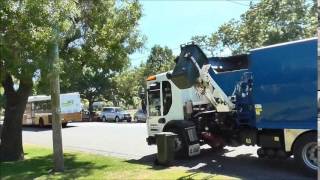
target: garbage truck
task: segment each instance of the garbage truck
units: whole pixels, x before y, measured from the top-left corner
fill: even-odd
[[[147,120],[148,134],[147,141],[149,145],[155,144],[155,135],[162,132],[172,132],[176,134],[174,150],[176,156],[188,157],[200,154],[200,145],[208,144],[213,148],[220,149],[227,145],[236,147],[241,145],[254,146],[259,146],[257,153],[260,158],[285,159],[292,157],[309,173],[316,173],[318,168],[317,145],[317,93],[318,89],[317,60],[317,38],[307,39],[283,43],[250,50],[247,54],[236,55],[227,57],[215,57],[207,58],[203,51],[194,43],[181,45],[181,53],[176,59],[176,65],[172,71],[150,76],[147,79],[147,89],[146,98],[148,119]]]

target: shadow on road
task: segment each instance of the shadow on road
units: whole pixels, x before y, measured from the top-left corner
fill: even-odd
[[[172,164],[172,166],[182,167],[187,168],[189,172],[193,172],[191,174],[185,177],[181,177],[180,179],[192,179],[192,176],[194,176],[199,172],[204,172],[206,173],[224,175],[244,179],[314,179],[314,177],[309,177],[303,172],[292,158],[287,160],[280,160],[260,159],[256,157],[251,154],[243,154],[233,157],[228,157],[224,154],[230,152],[225,149],[221,151],[214,151],[210,149],[204,149],[199,156],[186,159],[175,160]],[[128,163],[133,163],[149,165],[153,169],[158,170],[168,168],[166,167],[154,165],[154,161],[157,155],[153,154],[153,155],[146,156],[138,160],[129,160]]]
[[[23,126],[22,130],[25,131],[41,132],[44,131],[51,131],[52,129],[52,127],[51,126],[47,126],[42,128],[37,126]],[[66,129],[76,127],[78,126],[67,125],[69,126],[63,128],[61,129]]]

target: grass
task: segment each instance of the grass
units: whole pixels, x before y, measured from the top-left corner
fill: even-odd
[[[51,173],[51,169],[53,164],[52,159],[52,150],[47,148],[33,145],[24,145],[25,153],[25,160],[16,162],[6,162],[0,163],[0,179],[4,180],[11,179],[182,179],[230,179],[231,177],[219,175],[187,171],[187,169],[175,167],[166,168],[162,168],[139,164],[130,162],[126,160],[112,157],[69,151],[64,154],[65,162],[65,171],[62,173]]]

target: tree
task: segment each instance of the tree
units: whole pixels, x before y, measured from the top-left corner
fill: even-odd
[[[53,159],[54,169],[53,167],[54,172],[64,172],[64,162],[63,151],[61,125],[60,99],[60,95],[59,68],[59,33],[58,22],[53,22],[51,27],[52,31],[52,36],[51,41],[48,46],[48,50],[49,72],[48,76],[50,84],[51,105],[52,119],[52,129],[53,151]],[[58,12],[57,8],[59,8],[57,0],[52,3],[54,3],[52,8],[54,13]]]
[[[1,54],[0,61],[0,82],[4,90],[5,104],[5,116],[1,139],[0,150],[0,160],[5,160],[10,161],[23,159],[22,136],[22,119],[28,97],[32,93],[33,81],[34,78],[47,85],[48,65],[47,67],[50,41],[52,37],[52,22],[56,22],[59,30],[59,53],[60,61],[57,65],[61,71],[61,83],[62,90],[70,88],[70,90],[75,78],[78,74],[83,77],[85,73],[81,73],[85,68],[92,72],[105,72],[111,75],[120,70],[128,63],[128,54],[133,52],[136,48],[141,46],[140,35],[136,29],[137,23],[141,15],[141,8],[138,2],[121,1],[121,2],[99,0],[95,1],[57,1],[57,12],[53,12],[53,2],[49,0],[38,1],[28,0],[15,1],[13,0],[6,1],[0,1],[0,50]],[[18,83],[13,83],[15,79]],[[82,80],[80,76],[78,80]],[[48,89],[46,85],[44,88]]]
[[[111,98],[111,89],[113,86],[111,79],[114,75],[106,72],[104,70],[100,69],[101,70],[96,70],[92,68],[84,68],[82,72],[79,73],[79,76],[75,76],[73,77],[69,75],[66,80],[66,77],[63,78],[65,82],[62,85],[62,90],[66,92],[69,91],[79,91],[81,94],[81,98],[87,99],[89,103],[89,111],[92,112],[93,110],[93,104],[95,101],[107,99]]]
[[[139,74],[137,74],[137,69],[128,69],[112,79],[114,80],[115,84],[113,91],[114,97],[109,100],[112,100],[115,106],[119,106],[119,101],[123,105],[128,107],[129,106],[135,106],[137,105],[135,100],[137,99],[139,92]]]
[[[64,59],[63,70],[61,76],[61,92],[79,91],[82,98],[89,100],[89,109],[91,113],[93,109],[92,105],[95,101],[113,98],[112,91],[113,83],[110,79],[128,67],[129,63],[128,55],[143,46],[144,38],[137,29],[138,21],[141,17],[141,5],[136,0],[129,4],[125,1],[118,4],[114,1],[101,1],[93,2],[87,0],[85,8],[81,8],[81,16],[76,19],[76,25],[72,33],[67,39],[67,44],[62,47],[60,55]],[[40,81],[38,90],[42,93],[46,93],[47,81]],[[69,72],[72,68],[72,73]]]
[[[0,40],[0,50],[1,54],[0,65],[0,79],[1,85],[4,89],[5,103],[5,116],[1,138],[0,151],[0,160],[5,160],[9,161],[23,159],[22,136],[22,119],[28,97],[32,90],[33,82],[33,78],[37,70],[46,68],[48,53],[48,44],[52,35],[52,22],[59,22],[57,25],[61,31],[61,33],[65,33],[69,28],[69,18],[73,18],[72,10],[75,4],[74,2],[59,3],[59,12],[55,13],[52,12],[52,5],[51,1],[42,1],[41,3],[33,1],[8,1],[0,1],[0,14],[1,18],[0,27],[0,31],[1,35]]]
[[[219,49],[219,38],[217,34],[218,33],[213,33],[211,36],[203,35],[200,36],[198,35],[192,37],[191,40],[196,44],[203,50],[212,56],[214,56],[216,53],[216,49]]]
[[[146,63],[141,63],[139,67],[129,68],[116,76],[112,79],[114,83],[114,87],[112,91],[114,95],[113,98],[117,101],[121,103],[126,106],[132,105],[133,106],[137,106],[140,101],[140,93],[143,92],[146,87],[146,78],[151,75],[154,75],[159,73],[168,71],[173,69],[175,63],[174,60],[175,56],[173,54],[172,50],[167,47],[168,46],[162,47],[158,45],[154,45],[151,49],[150,55],[148,57]]]
[[[272,44],[307,38],[316,36],[317,22],[316,1],[292,0],[263,0],[259,2],[251,5],[248,11],[241,15],[240,20],[235,20],[233,19],[219,27],[218,31],[200,41],[201,43],[218,51],[222,51],[224,48],[228,48],[232,50],[234,54],[244,53],[251,49]],[[212,44],[208,43],[210,38],[215,39],[218,37],[217,43]]]
[[[167,47],[168,46],[162,47],[160,45],[156,45],[151,48],[150,56],[149,54],[145,67],[146,66],[144,70],[144,76],[147,77],[147,76],[156,74],[161,72],[165,72],[173,69],[175,63],[174,61],[175,57],[173,54],[172,50]]]
[[[113,89],[114,97],[113,102],[114,100],[114,105],[119,105],[115,103],[117,102],[121,102],[124,106],[128,107],[129,106],[134,106],[136,107],[139,103],[139,92],[141,91],[142,87],[140,84],[141,80],[145,80],[143,77],[143,72],[141,68],[135,68],[131,69],[128,69],[117,76],[116,75],[113,79],[115,85]]]

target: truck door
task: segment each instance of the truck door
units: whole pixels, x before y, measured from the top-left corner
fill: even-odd
[[[171,86],[169,82],[167,81],[163,81],[161,82],[156,82],[150,85],[148,91],[148,119],[149,135],[153,136],[155,133],[162,132],[163,128],[165,124],[168,120],[166,117],[171,107],[172,103],[172,99]]]
[[[148,105],[147,103],[148,111],[148,119],[147,124],[148,122],[148,127],[149,135],[152,136],[157,133],[160,132],[161,132],[162,128],[160,123],[159,122],[159,121],[162,117],[162,107],[161,86],[161,82],[154,82],[156,83],[152,83],[148,88]]]

